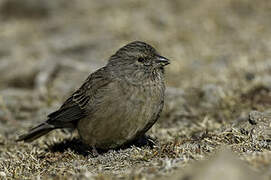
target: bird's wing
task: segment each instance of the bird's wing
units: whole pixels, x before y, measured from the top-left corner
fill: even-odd
[[[48,118],[47,123],[55,126],[60,128],[63,127],[74,127],[74,126],[78,120],[83,118],[87,116],[87,113],[86,108],[91,101],[97,96],[94,96],[98,93],[100,88],[102,88],[111,82],[111,80],[110,76],[107,76],[106,68],[104,67],[91,74],[86,80],[80,88],[71,95],[58,110],[48,115]]]

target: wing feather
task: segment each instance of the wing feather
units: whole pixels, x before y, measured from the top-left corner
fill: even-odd
[[[56,111],[48,115],[48,118],[47,123],[54,125],[58,127],[59,126],[65,127],[67,126],[69,127],[77,123],[78,120],[83,118],[87,116],[88,114],[86,108],[89,104],[91,100],[91,99],[96,98],[96,93],[98,93],[100,88],[104,87],[105,86],[110,83],[111,79],[111,78],[105,75],[108,74],[103,71],[106,71],[105,67],[98,70],[89,76],[80,88],[72,94],[72,96],[66,100],[60,108]]]

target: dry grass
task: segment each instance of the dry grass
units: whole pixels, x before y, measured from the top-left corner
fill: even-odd
[[[248,165],[247,172],[259,173],[258,178],[270,179],[271,175],[267,173],[271,165],[271,132],[270,128],[271,86],[271,20],[271,2],[267,0],[257,2],[250,0],[226,0],[218,3],[214,0],[193,1],[183,0],[161,1],[108,1],[69,1],[59,0],[55,1],[27,0],[20,10],[16,8],[20,0],[0,0],[0,7],[0,143],[0,179],[37,179],[41,177],[45,179],[138,179],[165,178],[198,179],[197,175],[186,174],[186,167],[192,168],[192,172],[199,172],[199,177],[205,177],[202,171],[192,165],[201,160],[208,159],[216,150],[226,146],[236,153],[239,157],[229,163],[237,169],[247,169],[235,161],[241,161]],[[71,92],[76,89],[88,74],[104,64],[108,56],[124,44],[134,40],[142,40],[154,45],[165,56],[171,59],[172,63],[167,70],[167,94],[166,105],[160,120],[148,133],[154,140],[155,144],[140,142],[125,148],[103,152],[97,157],[92,157],[76,137],[57,131],[30,144],[15,143],[13,139],[30,127],[45,119],[47,114],[56,109]],[[206,163],[207,172],[209,165],[216,160]],[[234,174],[230,168],[227,174]],[[254,110],[265,113],[253,113]]]

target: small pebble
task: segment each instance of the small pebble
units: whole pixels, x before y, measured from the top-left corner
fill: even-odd
[[[0,172],[0,177],[6,177],[6,173],[1,171]]]

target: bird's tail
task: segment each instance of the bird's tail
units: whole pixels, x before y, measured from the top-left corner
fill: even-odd
[[[31,129],[30,130],[27,134],[24,134],[20,136],[19,137],[16,141],[20,141],[31,142],[44,135],[48,133],[52,130],[56,128],[51,125],[45,122],[46,123],[41,123],[41,124]]]

